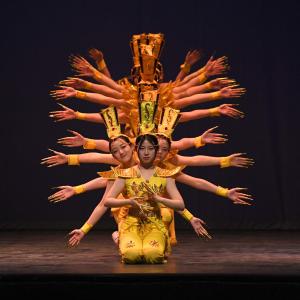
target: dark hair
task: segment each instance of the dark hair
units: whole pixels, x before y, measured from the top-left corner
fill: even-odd
[[[166,136],[162,134],[157,134],[157,136],[167,141],[169,148],[170,150],[171,146],[171,139]]]
[[[137,149],[138,150],[143,143],[143,142],[147,140],[149,142],[153,145],[155,149],[155,153],[157,153],[159,147],[158,140],[156,136],[151,134],[143,134],[145,135],[141,135],[136,138],[135,145]]]
[[[109,150],[111,153],[111,147],[112,143],[118,139],[122,139],[123,140],[130,145],[131,145],[130,139],[126,136],[125,135],[121,135],[116,137],[115,138],[109,139]]]

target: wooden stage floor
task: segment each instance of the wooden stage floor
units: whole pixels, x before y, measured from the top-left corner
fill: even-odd
[[[177,231],[178,242],[166,264],[158,265],[122,265],[117,250],[111,239],[111,231],[91,231],[77,248],[70,248],[66,247],[67,237],[67,231],[0,231],[0,290],[17,295],[41,296],[43,292],[45,296],[67,295],[82,297],[89,291],[114,293],[115,297],[126,294],[132,299],[135,294],[146,294],[140,299],[161,298],[166,299],[165,295],[194,299],[194,293],[204,296],[223,296],[230,295],[234,291],[240,293],[238,299],[252,299],[257,293],[271,299],[294,292],[300,293],[300,235],[298,231],[212,231],[213,240],[204,240],[198,237],[190,231]],[[147,289],[151,290],[156,296],[147,293]]]

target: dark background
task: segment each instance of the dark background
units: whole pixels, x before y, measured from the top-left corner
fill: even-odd
[[[166,81],[174,79],[188,50],[203,48],[204,56],[194,69],[203,66],[213,51],[217,56],[228,55],[231,68],[228,76],[236,79],[248,92],[240,99],[219,100],[216,104],[199,105],[188,109],[203,108],[226,103],[240,103],[240,109],[246,113],[246,118],[242,120],[219,118],[205,119],[178,126],[174,139],[196,136],[212,126],[219,125],[218,131],[229,135],[230,141],[224,145],[209,145],[198,150],[192,149],[181,154],[201,154],[221,156],[244,151],[257,162],[251,169],[221,169],[217,167],[193,168],[186,169],[187,173],[204,178],[225,187],[248,187],[255,200],[253,206],[235,206],[228,200],[215,195],[178,185],[188,208],[197,216],[203,218],[211,229],[300,229],[299,164],[298,136],[299,104],[299,6],[296,1],[287,1],[277,4],[266,1],[181,1],[176,4],[172,1],[148,2],[134,0],[129,2],[107,1],[71,1],[54,2],[11,1],[1,4],[1,119],[1,178],[0,229],[37,229],[46,228],[69,229],[81,226],[100,199],[104,191],[94,191],[55,205],[48,202],[47,198],[52,192],[51,187],[65,184],[76,185],[97,177],[96,171],[109,169],[106,165],[83,165],[79,167],[62,166],[49,169],[40,165],[40,159],[49,155],[47,147],[68,153],[79,153],[85,150],[64,148],[56,145],[56,139],[68,135],[65,129],[74,129],[91,138],[106,138],[103,126],[79,121],[55,123],[48,117],[48,112],[59,108],[48,92],[60,81],[73,74],[68,61],[69,54],[78,54],[88,57],[88,48],[93,47],[101,49],[114,79],[118,79],[128,74],[132,63],[129,42],[131,35],[146,32],[164,32],[166,41],[161,60],[164,66]],[[102,107],[68,98],[64,103],[76,110],[84,112],[96,112]],[[116,227],[108,214],[95,228],[111,228]],[[177,228],[188,228],[186,222],[177,217]]]

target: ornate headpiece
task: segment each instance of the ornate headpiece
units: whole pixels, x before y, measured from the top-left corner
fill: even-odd
[[[131,48],[133,56],[134,66],[138,68],[142,79],[146,80],[153,80],[155,75],[157,71],[157,65],[161,52],[164,42],[164,35],[160,33],[158,34],[150,34],[152,33],[146,34],[145,33],[138,35],[133,35],[132,39],[130,43]]]
[[[109,107],[101,110],[100,113],[103,119],[104,123],[106,127],[108,137],[111,139],[115,138],[123,134],[121,132],[121,127],[119,123],[118,118],[116,107],[112,106]]]
[[[157,102],[156,100],[154,101],[143,101],[139,102],[139,127],[138,134],[140,135],[154,132],[156,128],[154,121],[156,112],[157,110]]]
[[[162,111],[161,117],[157,130],[157,134],[160,134],[165,136],[171,139],[171,136],[181,116],[180,114],[180,110],[177,110],[170,107],[164,107]]]

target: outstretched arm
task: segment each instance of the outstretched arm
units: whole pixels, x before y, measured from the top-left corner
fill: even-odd
[[[94,59],[96,63],[98,70],[104,74],[108,77],[111,78],[111,75],[107,66],[104,59],[103,53],[99,50],[95,48],[91,48],[89,51],[89,53],[90,57]]]
[[[192,50],[194,51],[189,51],[186,56],[185,59],[184,63],[180,66],[180,71],[176,78],[176,80],[182,80],[189,74],[190,70],[191,67],[200,59],[201,55],[199,51],[197,50]]]
[[[53,203],[64,201],[72,197],[72,196],[87,192],[93,190],[98,189],[105,188],[107,184],[107,179],[105,179],[100,177],[92,180],[80,185],[74,186],[59,186],[56,188],[60,190],[56,192],[48,197],[48,200]]]
[[[50,94],[55,100],[61,100],[74,97],[83,100],[99,104],[106,105],[113,105],[117,107],[125,106],[126,107],[130,108],[129,104],[123,99],[118,99],[110,97],[108,97],[95,93],[88,93],[73,89],[75,88],[65,86],[61,86],[60,89],[51,91]]]
[[[173,102],[173,107],[177,109],[181,109],[187,106],[196,104],[201,103],[218,100],[224,98],[236,98],[240,97],[246,92],[245,88],[237,88],[235,84],[232,86],[225,87],[220,90],[220,91],[208,93],[200,94],[196,94],[192,96],[178,99]]]
[[[221,144],[226,142],[227,138],[224,137],[227,135],[216,133],[212,133],[212,131],[216,129],[219,126],[216,126],[206,131],[201,135],[197,137],[193,138],[184,138],[177,141],[172,141],[171,145],[171,149],[178,149],[179,151],[194,147],[198,148],[205,145],[206,144]]]
[[[181,117],[178,122],[185,122],[202,118],[209,117],[226,116],[237,119],[239,118],[243,118],[244,117],[244,113],[234,108],[234,106],[236,106],[239,104],[223,104],[221,105],[213,108],[207,109],[202,109],[194,110],[187,112],[181,112]]]
[[[253,159],[241,156],[245,153],[237,153],[229,156],[223,157],[216,157],[199,155],[195,156],[186,156],[176,155],[169,161],[175,165],[196,166],[215,166],[219,165],[221,168],[228,167],[242,167],[246,168],[253,165],[254,162]]]
[[[67,86],[72,87],[75,89],[82,90],[82,89],[101,94],[105,96],[112,97],[112,98],[121,99],[122,97],[122,93],[116,90],[104,85],[101,85],[84,80],[79,78],[73,77],[69,77],[65,80],[63,80],[59,82],[59,84]]]
[[[42,159],[41,164],[47,165],[47,167],[52,167],[65,164],[72,165],[80,165],[80,163],[101,163],[108,164],[117,165],[120,163],[116,160],[115,160],[111,154],[106,154],[90,152],[91,153],[77,154],[73,154],[67,155],[61,152],[55,151],[51,149],[48,150],[52,151],[55,155],[48,157]]]
[[[180,182],[196,189],[205,191],[210,192],[215,194],[229,199],[235,204],[248,205],[252,205],[246,201],[253,200],[251,195],[243,193],[244,188],[239,188],[225,189],[210,182],[206,180],[188,175],[181,172],[180,174],[175,177],[176,181]]]
[[[122,92],[124,88],[120,85],[119,85],[113,80],[102,73],[92,66],[87,60],[80,56],[76,56],[72,55],[74,56],[70,56],[70,59],[71,65],[76,72],[78,73],[77,76],[81,76],[85,77],[85,76],[94,78],[97,81],[117,91]]]
[[[81,147],[81,146],[85,149],[91,150],[92,149],[96,149],[100,151],[109,152],[109,142],[106,140],[101,139],[103,140],[90,139],[85,137],[76,131],[68,130],[70,132],[75,136],[70,137],[66,137],[58,139],[57,143],[67,147]]]
[[[69,235],[70,237],[69,241],[69,245],[73,247],[78,245],[82,239],[92,228],[101,218],[105,213],[107,211],[107,207],[103,206],[103,201],[111,187],[112,183],[112,182],[109,181],[106,188],[105,192],[101,200],[94,210],[93,211],[89,218],[85,223],[80,229],[76,229],[70,232]]]

